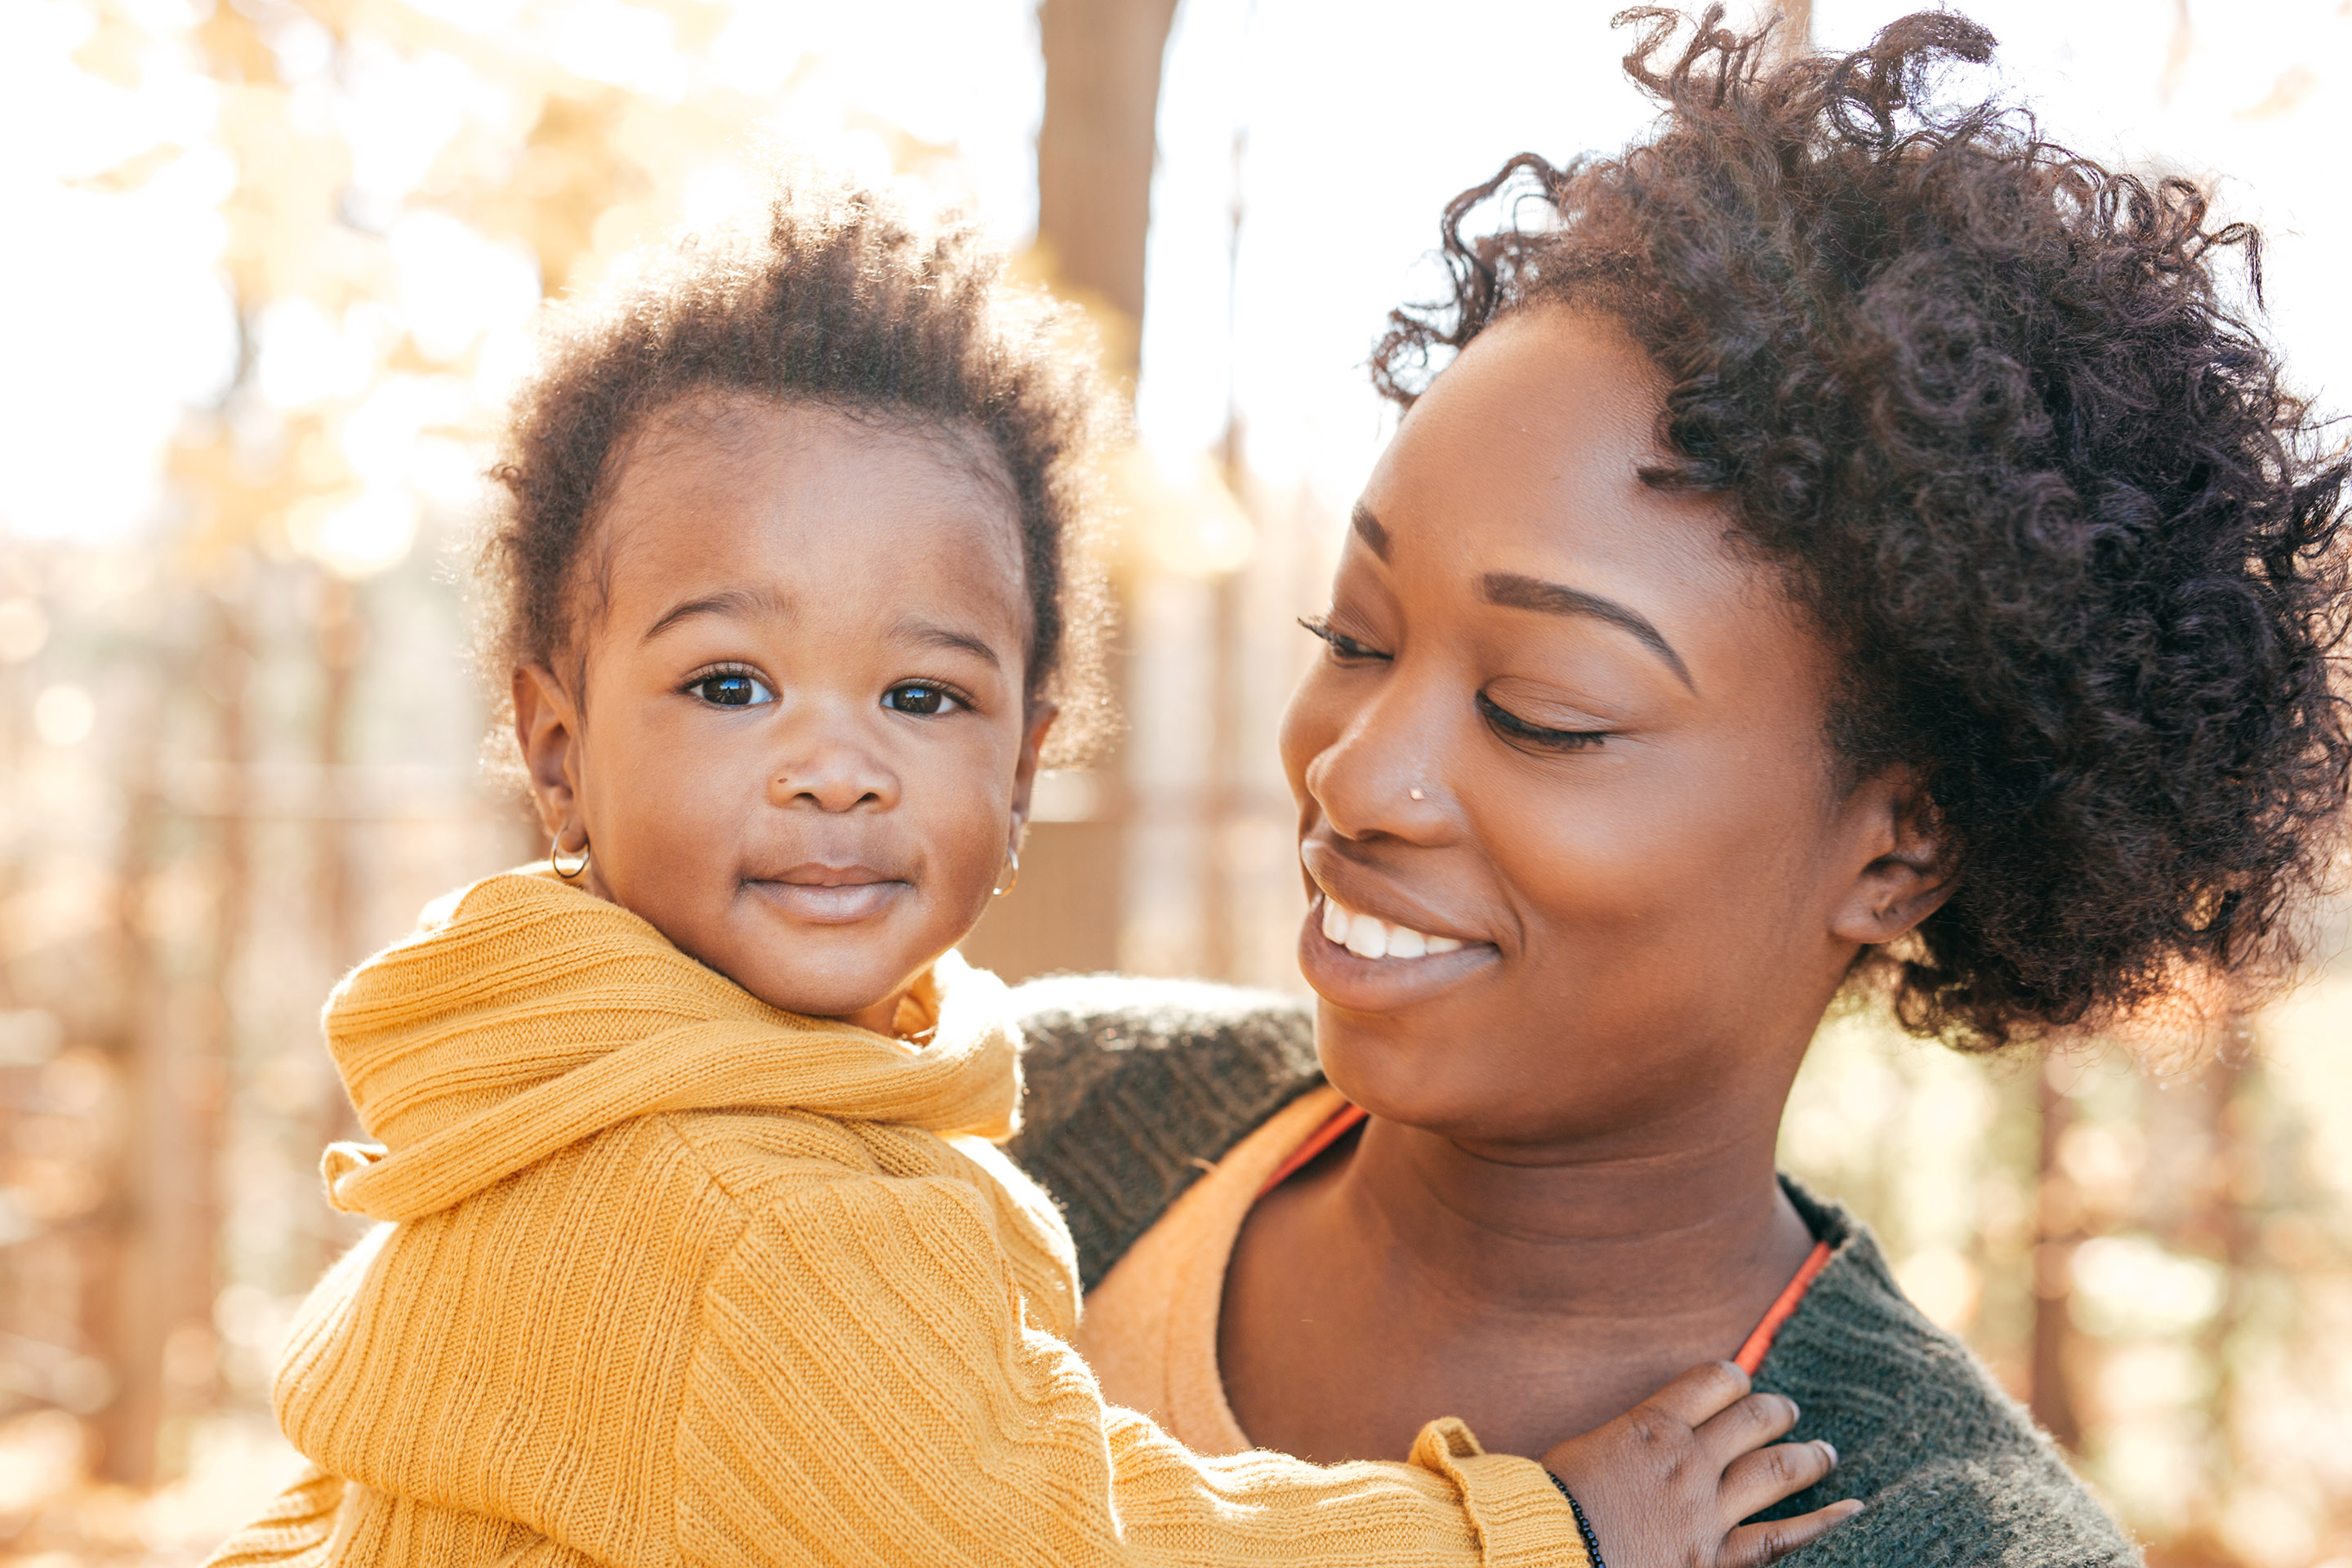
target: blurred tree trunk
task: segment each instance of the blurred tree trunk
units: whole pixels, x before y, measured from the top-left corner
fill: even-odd
[[[320,686],[314,756],[320,785],[313,847],[314,898],[319,915],[320,938],[330,969],[338,976],[358,959],[358,918],[349,837],[352,805],[345,784],[353,687],[367,633],[358,599],[350,584],[331,573],[320,571],[314,626]]]
[[[311,827],[312,901],[325,968],[336,982],[363,956],[354,848],[353,803],[349,785],[349,741],[357,674],[367,644],[368,628],[360,597],[348,582],[322,568],[317,580],[312,625],[320,694],[312,752],[319,788]],[[315,1112],[309,1128],[298,1131],[305,1160],[315,1160],[325,1145],[359,1135],[358,1121],[340,1077],[322,1051],[318,1058]],[[324,1270],[349,1241],[335,1216],[322,1205],[312,1210],[303,1260],[310,1270]]]
[[[1037,15],[1045,68],[1045,103],[1037,142],[1038,243],[1049,252],[1061,284],[1098,298],[1137,323],[1144,310],[1145,261],[1162,56],[1175,10],[1175,0],[1043,0]],[[1128,363],[1108,368],[1132,374],[1132,350]]]
[[[152,1469],[155,1418],[161,1405],[162,1332],[154,1310],[155,1294],[140,1245],[145,1207],[146,1131],[152,1114],[154,1072],[151,1047],[161,983],[154,942],[143,910],[158,857],[160,744],[154,713],[137,728],[125,787],[127,808],[119,838],[113,927],[116,1008],[108,1049],[126,1103],[126,1123],[104,1200],[90,1218],[80,1259],[84,1342],[103,1355],[112,1384],[86,1416],[94,1474],[111,1479],[134,1481]]]
[[[1794,58],[1806,53],[1811,47],[1813,0],[1783,0],[1778,6],[1779,23],[1772,43],[1775,53],[1781,58]]]
[[[1042,0],[1038,13],[1046,97],[1037,141],[1038,248],[1048,262],[1055,288],[1096,311],[1106,371],[1131,389],[1138,365],[1138,332],[1145,304],[1145,263],[1162,58],[1176,0]],[[1098,805],[1091,820],[1036,822],[1023,847],[1018,889],[999,900],[962,948],[975,961],[1014,979],[1052,970],[1097,971],[1118,967],[1125,903],[1125,825],[1131,813],[1119,757],[1105,756],[1096,761]],[[1127,688],[1124,659],[1116,658],[1108,674],[1116,691]]]
[[[2258,1068],[2229,1047],[2201,1074],[2198,1109],[2205,1128],[2206,1160],[2186,1234],[2176,1241],[2184,1252],[2217,1258],[2224,1268],[2222,1300],[2198,1335],[2197,1350],[2210,1377],[2207,1418],[2207,1474],[2219,1479],[2248,1475],[2247,1455],[2240,1450],[2242,1386],[2235,1344],[2247,1319],[2254,1272],[2262,1258],[2257,1208],[2263,1196],[2258,1147],[2247,1134]],[[2227,1500],[2228,1479],[2207,1492],[2206,1528],[2218,1531],[2220,1505]]]
[[[218,794],[191,805],[209,831],[211,854],[200,864],[211,895],[209,928],[191,953],[174,953],[174,932],[158,929],[150,901],[163,870],[160,820],[170,811],[152,755],[132,787],[120,877],[119,925],[126,1039],[121,1058],[130,1112],[113,1238],[100,1263],[92,1305],[116,1381],[110,1398],[96,1416],[99,1476],[141,1489],[159,1480],[161,1426],[176,1401],[202,1405],[212,1394],[211,1322],[224,1219],[219,1172],[228,1072],[237,1026],[234,995],[250,894],[250,633],[241,606],[225,595],[212,599],[205,647],[191,673],[211,700]]]
[[[2073,1255],[2081,1237],[2082,1209],[2080,1198],[2059,1160],[2061,1143],[2073,1115],[2068,1094],[2054,1079],[2055,1062],[2043,1062],[2035,1074],[2041,1110],[2036,1172],[2036,1244],[2033,1253],[2034,1305],[2031,1345],[2031,1411],[2036,1422],[2070,1452],[2079,1447],[2083,1432],[2071,1384]]]

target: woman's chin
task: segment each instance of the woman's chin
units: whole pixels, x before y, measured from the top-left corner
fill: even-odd
[[[1492,943],[1472,943],[1450,952],[1408,958],[1362,956],[1326,937],[1314,910],[1303,923],[1298,947],[1298,961],[1304,979],[1327,1004],[1349,1014],[1376,1015],[1400,1013],[1479,980],[1501,962],[1498,950]]]

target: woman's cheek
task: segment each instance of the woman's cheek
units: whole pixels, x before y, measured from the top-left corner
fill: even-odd
[[[1316,756],[1330,744],[1341,729],[1336,710],[1338,697],[1328,664],[1319,661],[1301,679],[1284,711],[1277,743],[1295,802],[1303,808],[1308,802],[1307,772]]]

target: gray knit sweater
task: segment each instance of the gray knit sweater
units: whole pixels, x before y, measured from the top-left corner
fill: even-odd
[[[1900,1292],[1870,1231],[1839,1206],[1786,1183],[1792,1202],[1834,1253],[1776,1340],[1755,1384],[1793,1397],[1803,1413],[1795,1437],[1831,1439],[1842,1460],[1827,1482],[1770,1511],[1798,1513],[1844,1496],[1868,1502],[1862,1515],[1786,1561],[1795,1568],[2081,1568],[2137,1565],[2139,1554],[1984,1367],[1957,1339],[1929,1322]],[[1308,1013],[1281,997],[1194,983],[1065,976],[1018,989],[1026,1038],[1024,1124],[1010,1152],[1062,1203],[1078,1247],[1084,1283],[1089,1289],[1199,1173],[1286,1102],[1320,1082]]]

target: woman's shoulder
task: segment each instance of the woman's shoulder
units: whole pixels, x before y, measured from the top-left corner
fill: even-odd
[[[1839,1449],[1840,1466],[1822,1486],[1769,1511],[1791,1515],[1849,1495],[1867,1500],[1864,1513],[1788,1560],[1807,1568],[1902,1563],[1908,1568],[2137,1568],[2140,1554],[2024,1412],[1963,1342],[1926,1318],[1901,1292],[1871,1231],[1848,1212],[1784,1179],[1784,1186],[1816,1235],[1832,1245],[1832,1256],[1780,1333],[1756,1377],[1757,1386],[1790,1395],[1803,1412],[1797,1438],[1826,1437]]]
[[[1309,1008],[1278,994],[1206,983],[1102,975],[1064,975],[1024,984],[1011,994],[1024,1043],[1022,1128],[1006,1148],[1016,1162],[1061,1203],[1078,1252],[1083,1286],[1090,1289],[1129,1247],[1203,1171],[1283,1106],[1320,1082]]]

